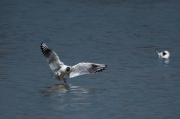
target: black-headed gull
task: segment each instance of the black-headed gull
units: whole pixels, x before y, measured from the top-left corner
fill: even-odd
[[[157,53],[159,58],[163,58],[168,59],[170,55],[171,54],[167,51],[159,52],[155,49],[155,50]]]
[[[44,43],[42,42],[40,46],[41,49],[43,54],[47,60],[47,62],[48,62],[51,69],[55,74],[60,81],[60,78],[63,78],[65,83],[66,83],[65,75],[69,75],[69,78],[71,78],[82,75],[87,74],[93,73],[100,72],[106,68],[108,66],[104,64],[101,64],[91,63],[85,62],[79,63],[73,66],[68,66],[66,65],[62,62],[60,60],[57,54],[49,47]]]

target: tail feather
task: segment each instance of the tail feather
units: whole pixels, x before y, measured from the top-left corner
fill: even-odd
[[[157,50],[157,49],[154,50],[158,53],[159,53]]]

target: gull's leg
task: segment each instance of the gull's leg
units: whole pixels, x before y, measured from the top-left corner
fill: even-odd
[[[68,83],[66,81],[66,78],[62,78],[64,79],[64,83]]]
[[[60,76],[56,76],[58,77],[58,80],[60,80]]]

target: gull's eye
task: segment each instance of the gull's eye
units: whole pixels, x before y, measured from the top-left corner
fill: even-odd
[[[70,67],[67,67],[66,70],[68,73],[70,71]]]

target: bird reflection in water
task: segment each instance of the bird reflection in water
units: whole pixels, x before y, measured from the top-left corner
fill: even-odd
[[[170,59],[165,59],[159,58],[159,61],[163,64],[168,65],[170,63]]]
[[[63,83],[65,84],[56,84],[52,86],[47,86],[44,88],[45,89],[40,91],[41,93],[42,94],[46,97],[52,97],[59,96],[63,96],[63,95],[68,93],[71,92],[75,94],[80,93],[78,94],[82,94],[89,93],[89,90],[84,88],[82,88],[78,86],[72,86],[74,85]]]
[[[59,94],[63,94],[68,92],[69,91],[70,91],[71,86],[68,84],[56,84],[52,86],[46,86],[45,89],[40,91],[45,97],[54,97],[54,95],[58,93]]]

